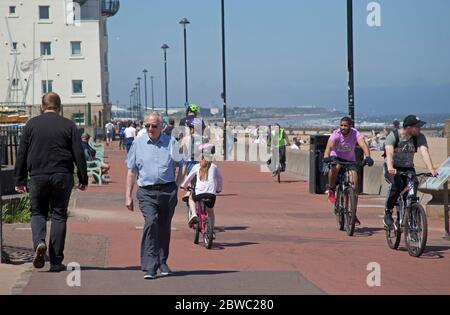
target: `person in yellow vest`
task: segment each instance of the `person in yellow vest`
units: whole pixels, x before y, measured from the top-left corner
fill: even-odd
[[[279,159],[279,163],[281,168],[281,172],[284,172],[286,168],[286,147],[291,145],[289,138],[285,130],[277,123],[273,126],[270,129],[269,135],[268,146],[272,148],[272,157],[276,157],[273,160]],[[267,163],[272,171],[274,177],[277,175],[277,163],[272,164],[272,158],[267,162]],[[279,154],[277,158],[273,150],[276,150],[277,147]]]

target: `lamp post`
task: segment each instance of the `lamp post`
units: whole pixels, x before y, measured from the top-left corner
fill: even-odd
[[[187,64],[187,34],[186,25],[190,24],[189,20],[187,18],[183,18],[179,23],[179,24],[183,25],[184,35],[184,48],[185,68],[185,104],[187,107],[189,103],[188,92],[188,83]]]
[[[132,116],[133,100],[133,91],[131,91],[130,94],[130,102],[129,113],[130,117]]]
[[[164,44],[160,47],[163,49],[164,53],[164,59],[165,77],[165,110],[166,118],[168,115],[168,101],[167,82],[167,49],[170,47],[166,44]]]
[[[226,67],[225,34],[225,7],[224,0],[221,0],[221,4],[222,26],[222,56],[223,78],[223,90],[222,94],[223,104],[224,126],[223,131],[223,154],[224,160],[227,160],[227,150],[226,146],[227,142],[227,105],[226,82]]]
[[[150,77],[151,81],[151,85],[152,99],[152,111],[156,110],[155,109],[154,98],[154,76],[152,76]]]
[[[144,75],[144,83],[145,99],[145,111],[146,113],[148,108],[147,93],[147,76],[148,70],[144,69],[143,71]]]
[[[347,34],[348,56],[348,107],[349,115],[353,121],[353,125],[355,125],[355,113],[354,109],[355,105],[354,100],[354,69],[353,46],[353,0],[347,0]]]
[[[141,77],[138,77],[137,80],[138,80],[137,84],[138,94],[138,110],[139,120],[143,119],[142,118],[142,110],[141,93]]]

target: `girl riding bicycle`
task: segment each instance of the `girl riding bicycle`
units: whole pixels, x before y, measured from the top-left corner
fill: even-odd
[[[181,185],[181,188],[187,189],[192,180],[196,177],[195,186],[193,189],[193,193],[189,199],[189,203],[195,205],[195,202],[202,200],[204,201],[208,215],[211,219],[213,228],[215,224],[215,216],[214,209],[216,198],[216,194],[222,192],[223,182],[223,177],[217,165],[211,162],[215,151],[215,145],[208,143],[206,143],[199,146],[199,150],[203,153],[199,164],[194,165],[192,169]],[[193,226],[198,219],[198,217],[194,210],[190,215],[189,226]],[[195,209],[195,207],[190,206],[190,209]]]

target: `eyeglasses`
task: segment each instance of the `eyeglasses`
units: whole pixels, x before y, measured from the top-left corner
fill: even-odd
[[[146,129],[152,128],[153,129],[157,129],[159,126],[160,125],[150,124],[146,124],[144,125]]]

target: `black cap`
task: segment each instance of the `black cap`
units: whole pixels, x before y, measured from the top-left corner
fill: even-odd
[[[425,122],[420,120],[420,118],[414,115],[410,115],[405,118],[403,125],[404,128],[409,127],[422,127],[427,123]]]

